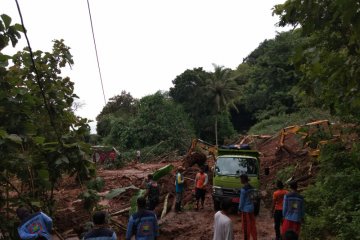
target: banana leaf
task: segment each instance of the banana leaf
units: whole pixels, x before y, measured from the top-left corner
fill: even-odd
[[[168,165],[167,165],[157,170],[153,173],[153,178],[156,182],[157,181],[161,178],[168,174],[173,170],[174,166],[170,164]]]
[[[140,197],[144,196],[144,195],[146,191],[147,190],[142,189],[138,189],[140,190],[131,198],[130,202],[131,208],[129,212],[129,216],[130,216],[136,212],[137,210],[137,199]]]
[[[133,185],[129,185],[131,186],[121,188],[113,189],[107,194],[105,195],[105,199],[108,199],[109,200],[116,197],[121,194],[125,192],[129,189],[140,189],[136,187]]]

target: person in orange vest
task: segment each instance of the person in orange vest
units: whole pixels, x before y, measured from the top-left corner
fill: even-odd
[[[208,183],[208,175],[204,172],[205,168],[201,166],[200,171],[200,172],[196,174],[195,181],[195,195],[197,203],[196,211],[197,210],[199,209],[199,202],[201,199],[201,209],[205,208],[204,207],[204,204],[206,192],[206,190],[205,188]]]
[[[284,190],[284,186],[282,182],[279,179],[276,184],[277,185],[277,189],[273,194],[273,205],[272,212],[274,219],[274,225],[276,236],[276,240],[281,240],[281,235],[280,228],[282,224],[283,218],[282,212],[283,208],[283,204],[284,196],[289,193],[288,192],[287,190]]]
[[[251,235],[253,240],[257,240],[257,234],[255,217],[254,212],[254,205],[251,199],[250,195],[251,191],[253,191],[254,188],[250,185],[248,176],[246,174],[242,174],[240,177],[243,188],[241,188],[240,193],[240,201],[239,205],[238,210],[241,214],[242,228],[244,236],[244,240],[250,240]]]

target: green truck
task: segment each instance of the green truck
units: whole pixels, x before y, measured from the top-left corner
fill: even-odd
[[[242,187],[240,180],[240,175],[247,174],[251,185],[258,190],[260,186],[260,167],[259,152],[251,150],[225,149],[218,149],[218,154],[213,173],[213,190],[212,195],[214,204],[214,208],[216,211],[220,209],[220,204],[223,198],[230,198],[235,205],[239,205],[240,190]],[[254,204],[255,206],[255,214],[258,215],[260,208],[260,192],[256,190],[258,197]]]

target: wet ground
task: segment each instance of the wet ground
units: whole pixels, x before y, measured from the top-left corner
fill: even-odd
[[[174,201],[174,175],[165,176],[160,182],[162,197],[158,206],[156,212],[159,217],[160,227],[160,240],[171,239],[212,239],[213,231],[213,222],[214,214],[211,196],[211,186],[208,186],[208,190],[204,209],[197,211],[193,209],[194,204],[192,191],[193,187],[193,181],[186,179],[187,190],[184,199],[185,204],[184,211],[178,214],[170,209]],[[62,183],[61,188],[57,193],[58,203],[58,210],[56,216],[56,225],[58,230],[65,239],[76,239],[84,230],[82,227],[85,223],[90,221],[90,214],[83,209],[81,200],[78,197],[81,191],[81,187],[72,178],[68,178]],[[141,186],[145,177],[149,174],[169,163],[163,163],[141,164],[130,165],[120,170],[99,170],[97,175],[104,179],[106,183],[104,190],[100,195],[105,195],[109,190],[130,185]],[[269,216],[269,211],[265,209],[263,204],[260,214],[256,219],[257,221],[258,239],[273,239],[273,228],[272,220]],[[129,207],[130,199],[136,191],[131,190],[111,200],[102,199],[100,204],[107,212],[112,213]],[[242,239],[240,216],[233,214],[231,217],[233,221],[235,239]],[[164,218],[160,220],[160,216],[163,208],[164,196],[169,192],[169,212]],[[123,226],[127,224],[128,215],[127,212],[113,217],[115,221]],[[118,232],[118,239],[124,239],[125,230],[116,224],[111,226]],[[198,167],[194,167],[188,169],[185,173],[186,177],[194,179]],[[182,162],[171,162],[171,164],[178,166]]]

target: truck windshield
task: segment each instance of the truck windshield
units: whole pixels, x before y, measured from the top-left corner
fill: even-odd
[[[219,157],[216,162],[216,169],[217,174],[222,175],[239,175],[244,174],[253,175],[257,175],[258,171],[257,166],[257,162],[256,158],[251,158],[231,157]]]

